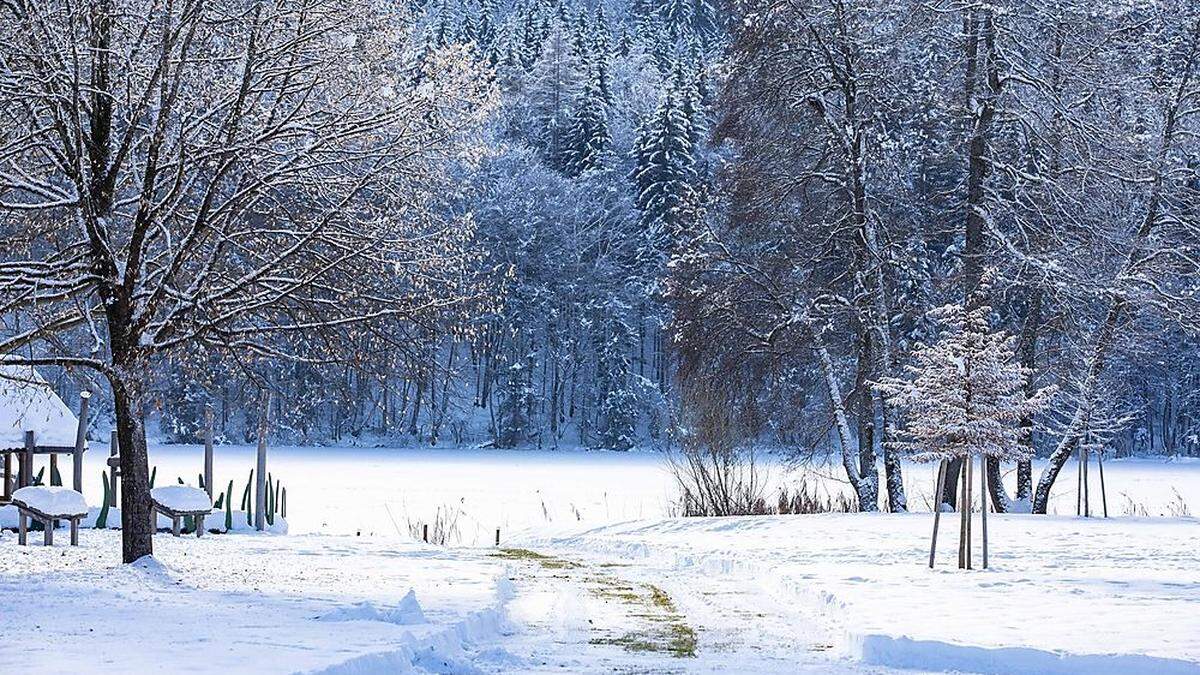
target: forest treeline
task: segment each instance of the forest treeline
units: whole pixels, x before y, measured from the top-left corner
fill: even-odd
[[[1059,465],[1082,444],[1127,453],[1200,454],[1197,291],[1200,191],[1200,12],[1186,0],[1106,1],[665,0],[429,0],[364,4],[361,36],[334,44],[351,74],[386,70],[391,89],[457,101],[453,126],[435,105],[408,110],[421,143],[456,137],[387,184],[353,188],[381,213],[410,219],[406,251],[435,240],[441,248],[346,273],[371,289],[343,293],[334,274],[303,305],[269,283],[256,323],[229,327],[216,309],[200,328],[158,330],[144,405],[168,441],[195,441],[207,404],[214,408],[219,436],[236,443],[251,439],[262,392],[272,392],[271,427],[279,438],[303,443],[392,442],[513,447],[667,448],[689,436],[689,401],[719,402],[734,437],[806,456],[840,456],[861,499],[903,509],[897,439],[907,425],[877,386],[911,364],[916,346],[939,340],[930,311],[953,302],[990,307],[990,329],[1015,336],[1014,360],[1029,371],[1028,394],[1054,386],[1053,402],[1020,420],[1034,449]],[[36,355],[25,331],[48,316],[15,311],[25,297],[13,262],[4,310],[7,345],[56,373],[62,390],[109,386],[68,357]],[[0,194],[11,213],[27,214],[26,192],[58,209],[57,194],[24,172],[6,169]],[[106,342],[105,328],[60,336],[59,354]],[[258,201],[241,211],[266,229],[284,201]],[[1038,478],[1023,462],[1014,499],[1036,500]],[[16,167],[19,134],[6,134],[0,160]],[[374,309],[375,297],[407,298],[403,308]],[[304,264],[335,270],[327,249]],[[39,249],[38,230],[28,229],[18,248]],[[292,328],[253,337],[253,325]],[[318,164],[353,169],[354,156]],[[353,247],[353,227],[331,246]]]
[[[960,297],[982,268],[994,269],[995,326],[1020,336],[1019,356],[1041,382],[1061,383],[1065,395],[1038,437],[1048,451],[1068,419],[1073,395],[1096,399],[1095,430],[1120,453],[1198,453],[1194,237],[1200,162],[1193,118],[1195,19],[1187,4],[1000,3],[992,10],[970,3],[794,2],[724,5],[701,1],[612,3],[428,1],[419,15],[422,50],[465,46],[500,96],[480,155],[456,170],[452,210],[473,220],[482,268],[495,273],[502,299],[495,311],[463,322],[364,332],[350,338],[348,363],[263,368],[281,399],[276,426],[307,442],[371,434],[428,442],[617,448],[666,443],[677,418],[679,355],[738,381],[748,432],[806,452],[828,452],[832,422],[810,336],[773,325],[808,302],[842,378],[857,442],[867,444],[884,411],[870,412],[868,383],[904,360],[914,341],[933,339],[924,311]],[[210,361],[177,360],[161,391],[164,432],[183,440],[196,432],[201,401],[215,403],[226,435],[249,438],[258,386],[239,375],[239,366],[215,357]],[[1126,299],[1096,393],[1079,392],[1108,307],[1122,293]],[[1141,245],[1147,260],[1126,271],[1130,249]],[[736,270],[726,253],[757,268]]]

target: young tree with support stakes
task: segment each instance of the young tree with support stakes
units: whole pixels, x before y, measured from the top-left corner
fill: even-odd
[[[10,243],[0,255],[0,351],[9,362],[91,369],[105,375],[114,395],[122,480],[123,559],[128,563],[152,552],[148,461],[143,417],[154,364],[200,347],[286,358],[308,359],[319,339],[337,342],[352,327],[379,321],[425,319],[471,299],[469,227],[436,219],[438,179],[490,107],[490,90],[465,52],[444,52],[424,61],[422,77],[412,77],[410,24],[388,2],[308,0],[285,3],[183,0],[166,4],[143,0],[45,1],[16,0],[0,3],[0,237]]]
[[[961,517],[959,541],[959,568],[972,569],[971,525],[973,460],[978,458],[980,466],[983,567],[988,566],[987,511],[988,477],[985,459],[1019,460],[1028,458],[1030,447],[1020,441],[1028,431],[1019,422],[1044,407],[1053,391],[1043,388],[1030,398],[1024,392],[1028,371],[1014,359],[1015,337],[991,329],[989,319],[991,308],[985,304],[969,309],[955,303],[931,311],[928,315],[940,325],[940,339],[932,345],[918,344],[913,353],[913,362],[906,367],[909,378],[889,378],[876,385],[890,403],[903,413],[906,434],[895,442],[895,449],[918,461],[940,462],[935,509],[935,523],[930,561],[932,567],[947,469],[952,459],[962,460],[959,507]]]

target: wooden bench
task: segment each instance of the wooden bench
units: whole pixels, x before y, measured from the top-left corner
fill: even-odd
[[[151,517],[153,530],[157,530],[157,514],[161,513],[171,519],[173,536],[180,537],[182,519],[189,516],[194,519],[196,536],[201,537],[204,532],[204,520],[212,511],[211,501],[203,490],[182,485],[151,489],[152,502]],[[186,508],[179,504],[188,504]],[[170,501],[170,505],[163,502]],[[201,505],[208,504],[207,508]]]
[[[18,531],[19,539],[19,545],[27,545],[27,517],[42,522],[44,530],[44,545],[53,546],[53,537],[56,521],[65,520],[70,523],[70,543],[73,547],[78,545],[79,533],[79,522],[88,515],[86,509],[80,512],[76,509],[63,512],[48,512],[29,503],[23,497],[22,490],[17,490],[12,496],[12,504],[16,506],[20,515]],[[81,502],[83,495],[78,495]]]
[[[194,518],[196,536],[201,537],[204,531],[204,523],[205,517],[211,513],[212,509],[205,510],[183,511],[177,511],[172,509],[157,502],[153,502],[152,513],[152,518],[156,519],[159,512],[172,520],[172,535],[178,537],[181,535],[181,520],[186,517],[190,516]],[[154,522],[155,529],[157,529],[157,522]]]

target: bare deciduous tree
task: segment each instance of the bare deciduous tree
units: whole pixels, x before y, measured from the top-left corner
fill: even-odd
[[[384,1],[95,0],[91,2],[8,0],[0,3],[0,231],[11,243],[0,262],[0,314],[9,324],[0,338],[0,354],[18,363],[90,368],[105,375],[114,394],[123,479],[123,557],[127,563],[151,552],[148,464],[142,410],[153,362],[201,343],[251,353],[278,354],[290,348],[303,359],[304,340],[321,331],[343,331],[373,319],[419,318],[461,303],[470,296],[468,226],[434,219],[435,189],[447,160],[464,153],[466,136],[489,106],[490,92],[463,56],[449,52],[413,68],[403,8]]]

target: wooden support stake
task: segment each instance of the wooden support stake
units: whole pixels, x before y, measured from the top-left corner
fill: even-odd
[[[500,545],[500,528],[497,528],[495,534],[495,545],[498,546]]]
[[[73,464],[73,489],[78,492],[83,493],[83,455],[86,449],[89,406],[91,392],[84,390],[80,394],[79,421],[77,431],[74,451],[72,456]]]
[[[941,506],[943,502],[944,488],[947,465],[946,460],[939,461],[936,483],[936,489],[934,505],[934,521],[929,560],[929,564],[930,570],[934,568],[937,538],[940,520]]]
[[[1079,443],[1079,453],[1075,453],[1075,515],[1084,515],[1084,444]]]
[[[1090,453],[1086,446],[1083,450],[1082,480],[1083,482],[1083,517],[1090,517],[1089,489],[1088,472],[1088,466],[1090,462]]]
[[[54,520],[47,520],[42,522],[44,533],[44,546],[53,546]]]
[[[214,489],[213,484],[213,411],[211,404],[205,404],[205,429],[204,442],[205,446],[204,465],[204,487],[210,500],[213,498]]]
[[[73,518],[70,523],[70,542],[71,546],[78,546],[79,540],[79,518]]]
[[[1103,448],[1098,453],[1098,465],[1102,500],[1103,512],[1103,517],[1108,518],[1106,491],[1103,467]]]
[[[965,472],[964,478],[965,482],[966,529],[967,536],[966,553],[966,569],[973,569],[973,534],[972,530],[973,526],[973,467],[974,465],[969,456],[964,458]]]
[[[987,521],[989,490],[989,479],[986,467],[986,455],[980,455],[981,491],[981,524],[982,546],[982,569],[988,569],[988,538]]]
[[[960,486],[959,491],[959,545],[959,569],[966,569],[967,548],[969,541],[969,537],[967,529],[968,521],[968,517],[966,507],[967,493],[966,468],[965,463],[961,463],[959,469],[960,476],[959,481]]]
[[[6,503],[11,501],[11,496],[13,489],[12,483],[13,479],[12,472],[12,454],[7,452],[4,456],[3,483],[3,501]]]
[[[268,414],[271,400],[270,391],[264,391],[258,426],[258,435],[256,483],[255,520],[255,530],[264,531],[266,526],[265,515],[267,503],[267,489],[266,485],[267,475],[266,465],[267,442],[266,438]]]
[[[424,543],[428,543],[428,524],[424,524],[423,527],[423,541]]]

